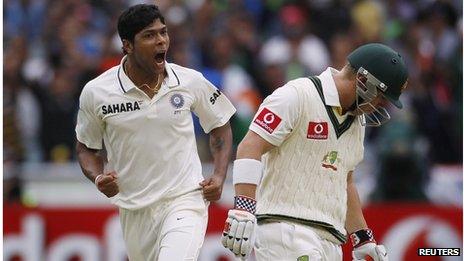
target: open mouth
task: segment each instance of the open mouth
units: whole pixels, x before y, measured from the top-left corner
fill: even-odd
[[[167,52],[160,52],[156,54],[155,57],[155,61],[157,65],[162,65],[164,63],[165,59],[165,53]]]

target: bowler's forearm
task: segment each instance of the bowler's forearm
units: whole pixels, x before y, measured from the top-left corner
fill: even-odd
[[[83,173],[87,178],[93,182],[95,182],[95,179],[98,175],[103,173],[104,167],[104,159],[100,152],[100,151],[87,148],[85,145],[77,141],[76,147],[77,157],[80,166]]]
[[[214,175],[218,175],[220,177],[224,180],[226,176],[227,170],[230,160],[232,152],[232,133],[231,128],[229,123],[222,126],[212,130],[210,134],[210,141],[209,139],[210,150],[214,160],[213,165],[214,163]]]

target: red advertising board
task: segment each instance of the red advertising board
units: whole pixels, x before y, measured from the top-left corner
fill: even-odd
[[[62,208],[26,208],[21,206],[5,204],[4,209],[4,260],[26,260],[30,261],[39,260],[112,260],[125,260],[124,247],[120,231],[119,222],[116,208],[74,208],[70,207]],[[422,247],[449,248],[462,246],[462,208],[442,207],[425,204],[376,204],[365,208],[364,213],[369,225],[373,230],[376,238],[380,243],[385,244],[389,252],[390,260],[443,260],[436,257],[417,257],[417,248]],[[210,216],[207,236],[200,257],[200,261],[233,260],[231,254],[220,245],[219,239],[227,213],[227,208],[213,203],[210,207]],[[344,247],[344,260],[351,260],[351,251],[347,243]]]
[[[442,207],[428,204],[408,203],[392,203],[388,204],[378,204],[367,206],[363,212],[369,227],[373,230],[376,240],[387,247],[390,260],[420,261],[425,260],[446,260],[439,257],[432,257],[418,256],[418,248],[462,248],[462,238],[463,220],[462,208],[450,207]],[[344,246],[344,260],[350,260],[351,248],[349,243]],[[462,249],[461,250],[461,257],[456,260],[462,260]]]

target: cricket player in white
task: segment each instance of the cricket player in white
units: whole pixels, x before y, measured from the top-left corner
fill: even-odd
[[[356,49],[347,58],[348,62],[340,72],[330,67],[317,77],[300,78],[289,82],[264,100],[251,125],[249,131],[239,146],[233,170],[233,175],[236,195],[234,209],[229,211],[221,243],[239,257],[247,258],[254,246],[257,260],[342,260],[341,244],[345,243],[349,233],[353,246],[353,260],[388,260],[386,249],[381,245],[377,245],[372,232],[367,226],[353,179],[353,171],[363,157],[363,145],[365,126],[379,126],[391,118],[384,107],[388,101],[401,108],[399,96],[407,84],[407,70],[400,55],[385,45],[379,44],[367,44]]]
[[[164,61],[170,44],[164,19],[156,5],[135,5],[122,13],[118,21],[118,31],[123,43],[123,49],[126,55],[118,66],[113,67],[88,83],[82,90],[76,130],[78,159],[84,174],[118,207],[128,256],[131,261],[164,260],[196,260],[203,242],[206,230],[208,201],[219,200],[231,153],[232,137],[229,120],[236,110],[227,98],[198,72]],[[203,180],[201,163],[198,156],[191,112],[196,114],[204,131],[210,134],[210,145],[214,161],[214,173],[207,179]],[[104,157],[99,151],[106,149],[108,164],[104,172]]]

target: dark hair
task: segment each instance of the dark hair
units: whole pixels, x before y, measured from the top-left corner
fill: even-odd
[[[126,10],[122,13],[118,19],[118,23],[117,27],[119,36],[120,36],[121,40],[125,39],[133,42],[136,34],[152,23],[158,18],[161,22],[161,23],[165,24],[165,20],[159,9],[156,5],[150,4],[139,4],[131,7]]]

